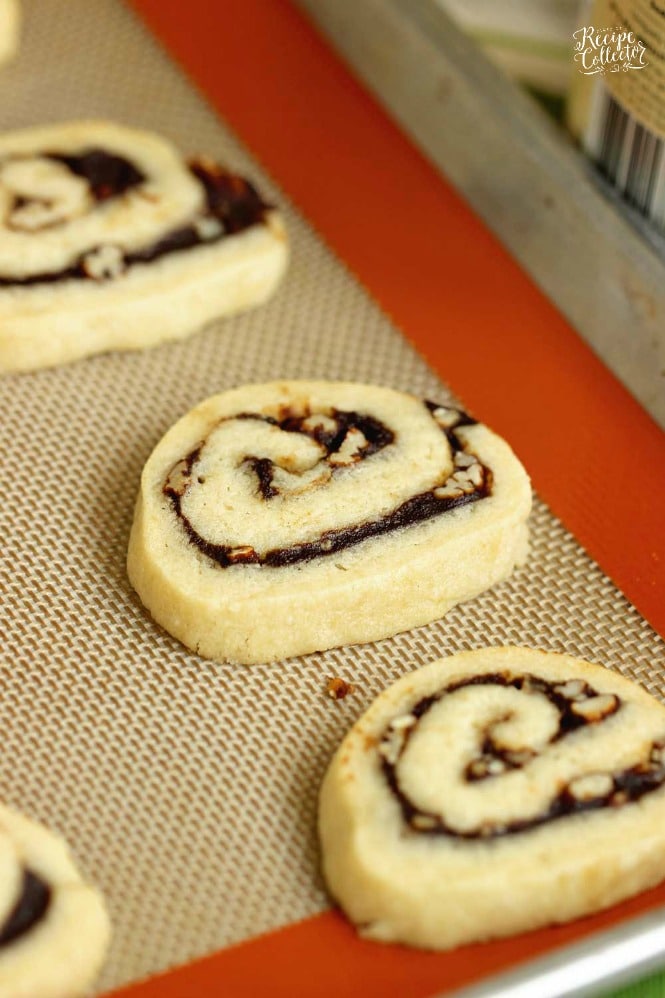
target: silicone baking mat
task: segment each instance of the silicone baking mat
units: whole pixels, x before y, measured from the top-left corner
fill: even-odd
[[[188,153],[207,152],[252,177],[287,213],[293,261],[284,286],[266,307],[218,324],[184,342],[141,353],[102,356],[55,370],[0,378],[0,443],[4,489],[0,513],[0,623],[4,669],[0,673],[0,714],[5,750],[0,759],[1,797],[64,833],[88,875],[106,892],[114,924],[113,947],[98,986],[100,992],[316,914],[328,907],[319,875],[315,831],[316,793],[328,759],[343,733],[377,693],[394,678],[442,654],[488,644],[521,643],[577,654],[618,669],[664,696],[664,643],[539,500],[532,517],[532,551],[528,564],[508,582],[428,627],[362,648],[346,648],[266,667],[234,668],[208,663],[189,653],[152,623],[128,585],[123,563],[141,466],[165,430],[198,400],[234,385],[283,377],[343,378],[386,384],[446,401],[450,394],[425,362],[242,147],[130,10],[114,0],[26,0],[22,55],[0,77],[0,121],[3,129],[76,117],[106,117],[163,132]],[[333,702],[325,694],[326,676],[351,679],[357,691],[344,701]]]

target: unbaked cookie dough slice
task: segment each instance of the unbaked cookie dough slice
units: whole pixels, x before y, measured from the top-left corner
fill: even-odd
[[[16,53],[19,42],[20,20],[20,12],[18,0],[0,0],[0,64],[10,60]]]
[[[287,242],[281,217],[248,182],[203,157],[186,163],[171,145],[156,135],[105,122],[78,122],[0,134],[0,370],[24,370],[62,363],[105,350],[136,349],[187,336],[211,320],[262,303],[275,290],[287,263]]]
[[[206,400],[178,422],[160,442],[144,468],[129,547],[128,576],[150,613],[165,629],[203,656],[222,661],[256,663],[384,637],[433,620],[506,577],[525,558],[531,494],[526,472],[505,442],[460,411],[386,388],[349,383],[289,381],[239,388]]]
[[[101,895],[81,877],[63,840],[42,826],[8,808],[0,806],[0,994],[5,998],[73,998],[86,993],[100,967],[107,948],[110,932],[110,923]]]
[[[329,768],[321,790],[319,823],[325,877],[331,893],[365,937],[440,950],[557,923],[600,910],[665,879],[665,708],[636,685],[609,670],[566,656],[519,648],[494,648],[453,655],[406,676],[382,693],[344,739]]]

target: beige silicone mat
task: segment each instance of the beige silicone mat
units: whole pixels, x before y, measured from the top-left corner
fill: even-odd
[[[235,668],[212,665],[187,652],[151,622],[128,586],[123,563],[140,469],[167,426],[203,397],[239,383],[285,377],[321,377],[369,380],[445,399],[448,393],[354,279],[288,204],[127,9],[112,0],[33,0],[25,3],[24,46],[19,60],[0,73],[0,122],[6,128],[78,116],[106,116],[163,131],[188,152],[206,151],[249,173],[287,210],[294,257],[287,281],[268,307],[210,328],[186,342],[139,354],[103,356],[58,370],[0,378],[0,457],[3,487],[0,508],[0,721],[4,750],[0,758],[0,796],[65,833],[85,870],[107,894],[116,930],[100,991],[312,914],[327,905],[318,872],[314,824],[317,787],[332,749],[355,717],[389,680],[443,653],[490,643],[525,643],[578,654],[617,668],[663,695],[664,645],[540,502],[533,516],[533,550],[528,566],[495,591],[449,614],[444,621],[363,649],[342,649],[270,667]],[[355,682],[357,694],[335,703],[324,694],[325,677],[336,673]]]

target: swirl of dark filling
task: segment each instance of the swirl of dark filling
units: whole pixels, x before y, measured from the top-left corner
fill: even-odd
[[[189,162],[190,172],[201,185],[204,192],[204,208],[190,223],[167,232],[159,241],[133,252],[119,252],[117,267],[120,273],[136,263],[149,263],[176,252],[219,242],[227,236],[265,222],[271,206],[264,202],[251,183],[207,160],[202,159]],[[59,163],[87,182],[92,197],[98,202],[105,202],[137,189],[138,194],[147,178],[128,160],[100,149],[91,149],[79,155],[43,154],[45,158]],[[23,277],[0,277],[0,287],[27,286],[58,283],[69,280],[101,280],[100,275],[92,273],[86,260],[102,247],[93,245],[70,266],[64,269],[33,274]],[[207,220],[219,223],[219,231],[214,234],[202,234],[201,223]],[[30,200],[20,196],[15,199],[14,208],[26,205]]]
[[[49,907],[52,896],[51,888],[42,878],[28,869],[24,869],[20,894],[14,907],[5,921],[0,927],[0,947],[4,947],[29,932],[31,928],[43,919]]]
[[[369,539],[440,516],[451,510],[483,499],[491,494],[492,472],[473,457],[478,469],[478,483],[468,481],[465,488],[451,489],[453,495],[436,495],[445,481],[428,491],[416,494],[379,518],[347,527],[324,531],[318,539],[271,550],[259,555],[250,544],[235,546],[212,543],[200,535],[183,511],[182,501],[197,476],[196,467],[205,443],[201,443],[171,470],[163,486],[163,494],[167,496],[191,543],[211,560],[221,567],[244,563],[280,567],[308,561],[338,552]],[[286,432],[303,433],[316,440],[325,450],[327,459],[337,451],[350,431],[359,430],[366,441],[355,457],[355,462],[365,460],[395,441],[393,432],[378,420],[366,414],[333,409],[325,414],[335,422],[335,428],[327,431],[320,426],[311,429],[305,424],[311,414],[295,414],[285,410],[279,419],[255,413],[243,413],[231,418],[259,420],[279,427]],[[450,443],[454,462],[459,462],[462,455],[472,459],[455,432],[460,427],[474,425],[474,421],[462,411],[446,408],[446,426],[437,424]],[[273,483],[274,466],[270,459],[248,457],[245,463],[256,476],[257,491],[267,502],[280,493]],[[426,406],[433,419],[442,409],[434,403],[426,402]],[[332,474],[338,474],[341,469],[331,466]],[[463,475],[465,470],[456,468],[457,473]]]
[[[607,790],[580,798],[575,792],[574,783],[585,778],[583,774],[566,784],[551,801],[546,811],[532,818],[503,823],[485,822],[471,830],[455,829],[441,814],[419,809],[401,787],[397,773],[398,764],[420,720],[439,701],[461,689],[476,686],[511,687],[525,694],[545,697],[558,711],[558,727],[549,740],[551,744],[568,737],[580,728],[601,723],[621,709],[622,702],[617,695],[600,694],[587,683],[576,679],[554,683],[529,674],[494,673],[481,675],[449,685],[434,695],[422,699],[411,708],[406,723],[396,728],[389,724],[378,745],[382,771],[389,788],[399,804],[403,819],[412,832],[429,835],[439,835],[468,840],[491,839],[526,831],[557,819],[586,811],[621,807],[661,788],[665,783],[665,738],[651,744],[643,759],[632,767],[617,772],[585,775],[601,777],[608,786]],[[537,753],[528,751],[513,752],[494,743],[491,731],[496,719],[484,734],[479,756],[468,765],[461,775],[467,783],[496,777],[505,772],[527,766]]]

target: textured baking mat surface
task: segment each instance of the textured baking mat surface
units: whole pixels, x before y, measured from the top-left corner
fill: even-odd
[[[182,343],[142,353],[102,356],[56,370],[0,378],[0,446],[3,487],[0,562],[0,720],[5,748],[0,761],[0,797],[65,834],[85,871],[106,893],[114,922],[113,948],[99,983],[99,992],[321,911],[327,904],[317,867],[315,816],[317,789],[328,759],[351,723],[390,680],[442,654],[493,643],[522,643],[579,654],[620,670],[663,697],[664,645],[541,502],[535,503],[529,564],[506,583],[427,627],[361,648],[346,648],[266,667],[228,668],[196,658],[153,624],[129,587],[125,572],[126,546],[141,467],[165,430],[200,399],[234,385],[283,377],[317,377],[371,381],[446,400],[448,391],[219,121],[128,9],[113,0],[27,0],[21,57],[0,74],[0,120],[4,129],[76,117],[108,117],[165,133],[186,153],[208,152],[252,177],[286,210],[294,259],[285,284],[267,307],[216,325]],[[325,695],[326,676],[342,675],[358,687],[348,699],[335,703]]]

